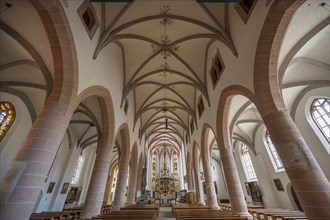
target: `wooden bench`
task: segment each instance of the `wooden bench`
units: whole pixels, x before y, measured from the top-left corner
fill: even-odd
[[[307,218],[299,217],[283,217],[283,220],[307,220]]]
[[[210,206],[197,205],[189,204],[173,204],[172,207],[172,213],[174,217],[175,215],[175,211],[182,210],[210,210]]]
[[[273,220],[283,220],[284,217],[299,218],[306,218],[306,216],[303,212],[297,211],[279,211],[281,212],[265,213],[265,215],[266,219]]]
[[[30,217],[30,220],[74,220],[79,219],[78,213],[74,212],[67,211],[63,211],[61,212],[46,212],[36,213],[32,213]]]
[[[268,208],[266,209],[251,209],[249,210],[250,214],[255,218],[253,219],[262,219],[260,218],[264,219],[264,216],[263,216],[265,212],[274,211],[281,211],[285,210],[286,211],[291,211],[287,209],[275,208]]]
[[[76,214],[76,219],[79,220],[80,217],[82,213],[83,209],[84,208],[80,206],[78,207],[66,208],[62,210],[65,212],[75,212]]]
[[[111,210],[111,205],[103,205],[101,209],[101,214],[106,214],[110,212]]]
[[[158,218],[160,207],[160,206],[156,204],[147,204],[143,205],[132,205],[121,208],[119,209],[122,210],[152,210],[157,212],[157,216]]]
[[[219,203],[220,208],[225,211],[230,212],[231,212],[231,204],[229,203]],[[253,209],[261,209],[265,207],[262,205],[251,204],[247,204],[247,206],[248,210]]]
[[[124,220],[122,219],[139,220],[156,220],[157,218],[157,211],[151,210],[122,210],[118,211],[111,211],[107,214],[103,214],[92,218],[92,219],[97,220],[113,219],[117,219]]]
[[[294,211],[286,209],[275,208],[273,209],[253,209],[249,210],[249,211],[255,219],[262,220],[281,220],[285,217],[291,217],[302,218],[306,218],[305,214],[302,212],[298,211]]]
[[[217,219],[222,220],[220,219],[235,220],[245,220],[248,218],[244,217],[243,217],[219,210],[206,210],[200,211],[202,210],[197,210],[191,209],[193,210],[179,210],[175,211],[175,216],[177,220],[213,220]]]

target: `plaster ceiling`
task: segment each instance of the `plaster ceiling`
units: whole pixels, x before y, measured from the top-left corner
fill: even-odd
[[[123,104],[127,96],[134,92],[134,117],[135,129],[141,129],[141,135],[145,135],[148,145],[154,148],[168,146],[180,149],[181,144],[188,134],[191,120],[197,125],[198,116],[196,102],[201,93],[206,107],[209,99],[206,84],[205,60],[213,59],[205,56],[209,43],[215,41],[222,43],[228,48],[228,52],[235,54],[236,50],[229,34],[225,31],[226,11],[224,4],[200,4],[195,1],[148,1],[138,0],[133,3],[93,3],[98,7],[104,8],[105,13],[100,15],[106,22],[102,24],[106,33],[100,37],[100,42],[95,50],[94,59],[110,43],[116,43],[122,46],[125,59],[125,82],[122,100]],[[1,46],[0,55],[1,92],[12,93],[16,90],[16,95],[21,97],[25,94],[35,112],[40,112],[47,94],[45,87],[50,88],[49,79],[52,73],[52,59],[48,42],[40,20],[36,15],[34,9],[28,5],[13,0],[11,8],[1,14],[1,22],[7,23],[14,30],[31,30],[18,32],[43,58],[40,62],[33,53],[29,53],[26,45],[17,42],[17,36],[11,36],[4,32],[5,27],[1,25]],[[290,108],[296,97],[302,89],[301,81],[305,81],[307,85],[317,82],[323,84],[329,81],[329,24],[313,35],[302,47],[295,51],[283,73],[282,92],[286,105]],[[279,66],[295,44],[310,32],[326,18],[324,9],[312,1],[307,1],[297,12],[291,23],[282,45]],[[229,114],[229,118],[234,132],[247,135],[249,140],[254,141],[255,130],[261,125],[257,121],[256,114],[245,110],[252,107],[247,99],[241,96],[236,96],[233,100]],[[95,119],[80,117],[81,112],[76,112],[73,119],[79,118],[91,122],[101,121],[99,109],[94,109],[96,98],[85,102]],[[72,129],[78,137],[82,137],[88,125],[77,126],[72,122]],[[320,13],[306,25],[296,26],[305,20],[305,10],[309,13]],[[87,132],[84,136],[84,140],[98,133],[95,125],[92,133]],[[23,82],[38,84],[41,89],[35,89],[36,85],[26,84],[16,85]],[[167,45],[161,42],[166,33],[168,40]],[[48,66],[48,74],[41,67],[42,65]],[[240,120],[239,130],[234,123]],[[26,12],[22,14],[22,7],[26,7]],[[168,121],[168,128],[166,128],[166,117]],[[81,105],[79,109],[86,111]],[[21,19],[11,19],[16,16]],[[229,11],[235,13],[233,9]]]
[[[125,82],[122,103],[130,93],[134,92],[134,105],[135,109],[134,118],[136,129],[140,129],[141,135],[145,135],[150,147],[159,146],[171,146],[180,149],[180,145],[189,133],[190,121],[192,120],[196,127],[197,123],[196,94],[202,94],[206,106],[209,99],[206,86],[205,67],[206,54],[209,42],[214,40],[222,42],[235,54],[235,49],[228,35],[224,29],[225,16],[225,4],[200,4],[195,1],[134,1],[134,3],[105,3],[101,5],[106,13],[102,14],[102,18],[106,21],[104,25],[106,31],[101,38],[99,46],[96,50],[94,58],[109,43],[115,41],[122,46],[125,59]]]

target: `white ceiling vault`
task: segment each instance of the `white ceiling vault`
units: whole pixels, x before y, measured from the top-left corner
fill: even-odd
[[[228,23],[227,12],[228,8],[223,4],[204,4],[193,1],[134,1],[134,3],[101,3],[102,12],[101,27],[103,31],[94,54],[94,60],[108,44],[113,43],[119,45],[122,49],[124,60],[124,87],[121,104],[124,105],[126,98],[132,92],[134,96],[134,128],[138,129],[137,124],[141,123],[140,134],[145,136],[149,143],[149,148],[155,145],[164,146],[171,146],[180,149],[180,143],[184,141],[185,135],[189,133],[190,120],[197,126],[196,97],[201,94],[206,102],[210,106],[206,82],[207,73],[208,69],[206,63],[209,45],[216,41],[222,42],[235,56],[237,53],[227,29]]]
[[[238,16],[233,4],[214,3],[202,4],[194,0],[167,0],[161,1],[137,0],[132,3],[93,3],[98,12],[100,35],[97,47],[93,47],[94,59],[110,44],[117,44],[121,49],[124,62],[124,88],[122,92],[121,103],[123,109],[127,98],[134,97],[134,103],[129,103],[130,107],[134,106],[134,129],[144,135],[149,149],[165,148],[180,152],[181,143],[190,133],[190,121],[194,123],[196,129],[198,123],[197,100],[202,94],[205,105],[215,109],[215,104],[210,103],[211,98],[207,88],[213,87],[207,83],[210,61],[214,57],[207,57],[209,49],[216,44],[229,49],[221,52],[223,57],[227,52],[234,59],[237,53],[241,54],[245,48],[240,48],[240,39],[237,35],[237,27],[247,27],[246,36],[254,36],[255,30],[252,22],[243,26],[243,21],[239,19],[234,23],[233,15]],[[51,50],[43,24],[29,1],[17,0],[1,1],[1,7],[10,2],[11,7],[2,9],[0,25],[0,93],[18,96],[27,108],[32,122],[38,117],[51,90],[54,68]],[[279,81],[284,102],[293,119],[298,113],[298,105],[305,95],[319,89],[328,89],[330,80],[330,52],[329,10],[322,0],[307,0],[296,12],[287,30],[280,53],[278,65]],[[234,96],[229,114],[229,129],[234,140],[253,146],[259,128],[264,125],[257,109],[249,100],[242,96]],[[70,125],[70,133],[78,139],[81,147],[84,148],[97,143],[102,120],[97,98],[92,96],[82,102],[75,112]],[[226,66],[230,62],[238,66],[243,57],[239,55],[237,60],[224,60]],[[266,10],[266,3],[258,0],[259,10]],[[224,77],[232,73],[229,68],[225,68]],[[63,6],[67,8],[70,2],[62,0]],[[231,36],[229,30],[229,17],[231,28]],[[78,60],[82,63],[90,60]],[[231,39],[235,40],[236,48]],[[232,85],[225,82],[224,86]],[[220,84],[217,91],[221,91]],[[166,118],[168,127],[166,130]]]

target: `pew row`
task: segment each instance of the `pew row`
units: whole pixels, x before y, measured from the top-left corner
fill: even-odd
[[[303,212],[297,211],[292,211],[292,210],[276,208],[272,209],[268,208],[269,209],[253,209],[249,210],[249,211],[254,218],[254,219],[259,220],[278,220],[289,219],[293,220],[297,219],[302,219],[306,218],[305,214]]]
[[[30,220],[78,220],[80,216],[81,212],[71,211],[63,211],[59,212],[46,212],[36,213],[32,213],[30,217]]]
[[[144,205],[132,205],[121,208],[119,209],[122,210],[152,210],[157,212],[157,218],[159,215],[160,206],[157,204],[146,204]]]
[[[105,220],[109,219],[128,220],[156,220],[157,218],[157,211],[151,210],[121,210],[119,211],[110,211],[109,213],[96,216],[91,219],[96,220]]]
[[[225,211],[230,212],[231,212],[231,204],[229,203],[219,203],[220,208]],[[252,204],[247,204],[248,211],[250,209],[261,209],[265,207],[261,204],[262,205]]]
[[[190,204],[183,203],[181,204],[173,204],[172,207],[172,213],[174,217],[175,215],[175,211],[182,210],[210,210],[210,206],[206,206]]]
[[[203,209],[198,210],[190,209],[188,210],[177,210],[174,212],[174,216],[175,216],[177,220],[216,220],[214,219],[220,220],[224,219],[229,220],[245,220],[248,218],[219,210],[213,210],[207,209],[201,210]]]

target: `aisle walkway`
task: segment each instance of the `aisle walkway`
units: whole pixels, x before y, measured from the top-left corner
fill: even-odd
[[[174,218],[171,211],[171,207],[160,207],[160,212],[157,220],[174,220],[177,218]]]

